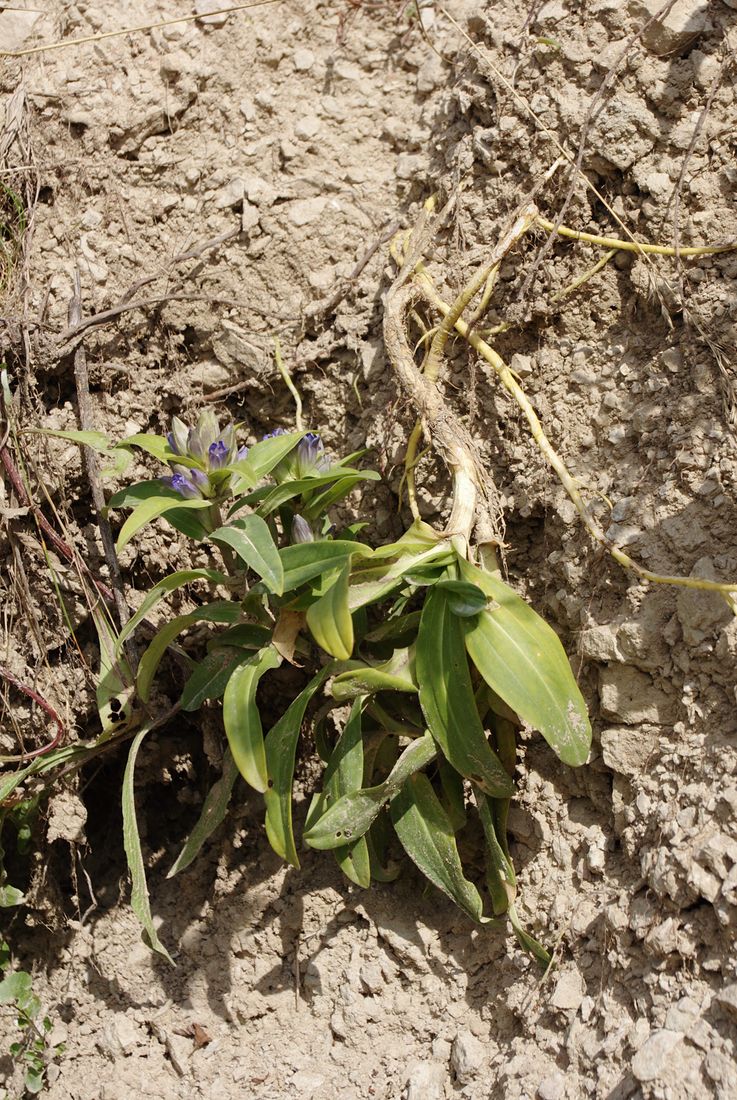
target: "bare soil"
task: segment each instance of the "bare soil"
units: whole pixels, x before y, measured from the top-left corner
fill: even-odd
[[[49,1100],[224,1098],[343,1100],[731,1098],[737,1095],[737,726],[734,670],[737,622],[719,595],[640,583],[590,540],[516,408],[459,342],[443,386],[473,436],[503,497],[509,579],[561,633],[591,709],[595,732],[590,763],[577,771],[561,766],[539,737],[525,739],[511,828],[524,920],[556,953],[557,967],[545,977],[504,932],[477,928],[408,869],[398,883],[361,891],[344,882],[326,857],[306,850],[300,871],[285,869],[266,845],[258,798],[239,786],[235,810],[191,869],[171,881],[164,878],[214,777],[221,739],[217,711],[188,717],[152,736],[140,759],[138,797],[154,913],[176,969],[150,954],[130,909],[118,805],[123,753],[89,769],[44,810],[28,879],[27,925],[5,924],[66,1049],[48,1071]],[[399,534],[408,514],[397,506],[403,453],[413,416],[397,394],[381,342],[382,295],[395,273],[386,242],[393,226],[413,226],[428,195],[459,195],[425,258],[452,299],[533,188],[543,215],[588,232],[684,246],[730,240],[735,224],[734,0],[683,0],[637,37],[658,4],[645,0],[520,4],[463,0],[425,6],[426,35],[402,3],[288,1],[0,62],[0,111],[22,110],[23,134],[4,150],[3,178],[38,195],[24,248],[0,299],[0,342],[25,427],[78,428],[71,355],[58,352],[78,266],[85,317],[125,301],[140,304],[85,336],[96,428],[114,436],[165,429],[172,414],[193,415],[205,403],[242,422],[250,439],[292,421],[292,402],[273,365],[273,336],[278,333],[311,423],[336,454],[366,446],[385,480],[351,501],[377,539]],[[495,344],[516,370],[555,446],[583,484],[610,538],[657,572],[736,579],[737,253],[681,261],[620,253],[578,291],[554,297],[602,256],[588,245],[530,237],[506,261],[488,323],[514,322]],[[49,569],[35,528],[7,482],[0,484],[0,660],[49,699],[77,738],[94,738],[95,637],[73,569],[51,550]],[[87,477],[76,445],[24,435],[33,491],[95,571],[105,572]],[[53,0],[38,18],[0,9],[0,47],[16,48],[175,18],[203,5]],[[133,605],[154,580],[196,555],[160,527],[141,536],[120,558]],[[0,716],[0,752],[16,753],[19,735],[43,737],[23,697],[8,689]],[[429,453],[418,470],[424,518],[441,526],[447,510],[446,475]],[[575,156],[583,140],[582,175],[546,174],[563,146]],[[14,1038],[14,1019],[0,1015],[0,1055]],[[0,1065],[12,1100],[22,1091],[7,1057]]]

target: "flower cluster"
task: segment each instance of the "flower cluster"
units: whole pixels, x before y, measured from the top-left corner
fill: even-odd
[[[279,483],[292,480],[300,480],[324,474],[330,469],[331,465],[320,436],[316,433],[308,432],[293,449],[272,471],[271,476]],[[265,439],[273,438],[287,433],[281,428],[266,434]]]
[[[177,417],[173,418],[172,429],[166,437],[171,454],[181,457],[182,463],[168,460],[174,475],[162,478],[163,482],[186,499],[215,497],[222,490],[224,479],[217,474],[237,461],[245,458],[249,448],[237,446],[234,426],[230,423],[221,431],[217,416],[210,410],[205,410],[200,415],[194,428],[189,427]]]

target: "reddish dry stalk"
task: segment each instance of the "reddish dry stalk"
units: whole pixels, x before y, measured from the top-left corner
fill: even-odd
[[[21,477],[7,447],[4,442],[0,442],[0,458],[21,505],[30,509],[38,525],[56,550],[67,560],[76,564],[81,570],[93,583],[102,597],[110,603],[114,603],[114,595],[111,589],[102,581],[95,576],[83,561],[79,561],[72,547],[64,541],[52,527],[37,505],[33,503],[27,493]]]
[[[57,725],[56,733],[50,742],[38,749],[29,752],[25,752],[18,756],[4,759],[20,762],[25,762],[46,754],[58,747],[61,742],[65,732],[65,728],[60,717],[53,707],[39,694],[32,688],[22,682],[5,666],[0,663],[0,675],[17,689],[35,702],[49,717]]]

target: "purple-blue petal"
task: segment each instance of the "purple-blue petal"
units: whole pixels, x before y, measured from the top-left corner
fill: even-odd
[[[208,459],[210,467],[214,469],[219,469],[227,464],[229,449],[222,440],[218,440],[210,445],[208,449]]]

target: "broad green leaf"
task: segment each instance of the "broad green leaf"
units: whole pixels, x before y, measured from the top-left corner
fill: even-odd
[[[353,623],[348,603],[350,565],[347,561],[326,592],[307,609],[306,622],[315,640],[325,652],[340,660],[347,660],[351,657],[354,641]]]
[[[494,797],[511,797],[515,786],[489,744],[478,715],[467,661],[461,620],[450,611],[446,594],[441,589],[431,589],[425,598],[416,647],[416,673],[419,686],[420,703],[430,731],[450,763],[455,769]]]
[[[25,896],[22,891],[17,888],[10,885],[4,885],[0,887],[0,908],[8,908],[17,906],[24,902]]]
[[[137,433],[121,440],[117,445],[120,448],[136,447],[141,449],[164,462],[170,459],[180,461],[181,456],[172,451],[165,437],[149,433]]]
[[[125,625],[121,631],[118,640],[118,651],[120,646],[132,633],[139,624],[160,601],[166,595],[187,584],[203,579],[213,585],[227,584],[230,579],[226,574],[210,569],[200,569],[178,571],[164,578],[153,587],[144,598],[137,611]]]
[[[233,672],[226,687],[223,702],[223,721],[230,748],[239,771],[247,783],[262,793],[267,790],[268,780],[264,740],[260,715],[256,702],[256,692],[260,678],[268,671],[281,665],[281,658],[275,649],[269,646],[241,665]]]
[[[451,824],[427,777],[419,774],[409,778],[390,805],[391,818],[402,847],[424,876],[449,897],[477,923],[488,923],[488,918],[483,917],[483,903],[478,890],[464,875]]]
[[[316,849],[324,850],[339,847],[344,844],[347,831],[353,840],[364,835],[377,817],[382,807],[398,793],[406,779],[428,765],[436,756],[437,750],[431,735],[427,735],[414,741],[404,750],[384,783],[344,795],[334,803],[315,821],[311,821],[310,828],[305,831],[303,838],[307,844]]]
[[[65,430],[38,429],[40,434],[72,441],[87,446],[100,453],[106,453],[115,446],[104,433],[97,431]]]
[[[210,507],[212,502],[204,499],[184,499],[180,497],[177,501],[168,496],[153,496],[141,502],[128,517],[120,530],[116,546],[118,553],[122,550],[140,529],[147,524],[173,510],[196,510]]]
[[[146,875],[136,817],[134,777],[135,765],[140,746],[149,729],[146,725],[136,735],[131,745],[124,774],[122,793],[123,836],[125,852],[132,882],[131,905],[136,916],[147,934],[151,948],[174,965],[170,955],[159,939],[153,923],[146,880]]]
[[[323,573],[328,569],[337,565],[342,566],[351,555],[364,556],[372,554],[370,548],[358,543],[341,540],[321,540],[313,542],[288,546],[279,551],[284,573],[284,591],[292,591]]]
[[[437,760],[437,768],[441,789],[440,800],[455,833],[465,826],[467,818],[465,798],[464,778],[448,762],[441,754]]]
[[[341,477],[331,486],[311,498],[304,510],[304,514],[307,519],[315,519],[326,512],[329,508],[342,499],[361,481],[372,481],[379,480],[380,476],[377,472],[370,470],[353,472]]]
[[[270,844],[279,855],[295,867],[299,867],[292,825],[292,786],[297,744],[306,708],[313,696],[331,672],[331,665],[327,665],[311,680],[265,737],[265,755],[268,784],[264,794],[266,806],[266,829]]]
[[[396,650],[388,662],[374,666],[367,664],[351,669],[337,676],[331,686],[331,693],[336,701],[344,702],[361,695],[369,695],[381,691],[398,691],[408,693],[417,693],[414,665],[415,661],[414,648]]]
[[[401,614],[384,622],[367,634],[365,640],[369,642],[391,642],[396,645],[402,643],[409,644],[408,639],[414,640],[418,631],[421,613],[420,611],[414,611],[405,614]]]
[[[244,661],[244,654],[240,648],[224,647],[212,650],[197,664],[185,685],[180,700],[181,709],[186,712],[196,711],[205,701],[220,698],[223,694],[235,668]]]
[[[341,797],[361,789],[364,775],[364,747],[361,721],[363,700],[358,697],[353,705],[349,719],[335,748],[325,773],[322,806],[336,801]],[[333,850],[336,861],[347,877],[357,885],[367,889],[371,880],[369,850],[364,836],[352,839],[347,829],[345,835],[349,842]]]
[[[540,732],[563,762],[575,766],[585,762],[591,745],[591,730],[586,705],[574,679],[568,659],[557,635],[512,589],[497,577],[459,559],[462,577],[480,587],[495,604],[465,626],[465,641],[469,656],[486,682],[522,719]]]
[[[340,480],[354,475],[354,482],[365,479],[374,480],[379,476],[372,471],[361,471],[337,466],[324,473],[304,478],[286,481],[272,488],[262,498],[258,504],[257,512],[263,516],[269,515],[284,504],[298,496],[313,492],[323,486],[333,484]]]
[[[178,616],[164,626],[158,631],[141,657],[136,674],[136,684],[139,697],[145,702],[148,700],[153,679],[165,652],[176,636],[193,624],[201,621],[233,623],[237,621],[241,610],[235,602],[227,601],[215,601],[190,613]]]
[[[283,591],[284,576],[282,562],[268,526],[260,516],[253,514],[241,519],[232,520],[228,525],[219,528],[210,535],[210,539],[230,546],[247,566],[259,575],[275,595],[281,595]]]
[[[7,1005],[26,1000],[32,991],[32,979],[29,973],[22,971],[14,971],[7,974],[0,983],[0,1005]]]
[[[263,440],[251,446],[245,458],[232,464],[229,469],[238,475],[239,479],[235,487],[235,493],[241,493],[256,486],[259,481],[270,473],[297,445],[305,433],[301,432],[293,432]]]
[[[484,592],[478,586],[465,581],[461,581],[450,579],[445,579],[438,582],[437,587],[443,590],[446,596],[449,608],[454,614],[464,618],[472,618],[487,607],[488,599]]]
[[[357,570],[352,577],[349,598],[349,605],[352,611],[378,601],[388,594],[404,580],[406,575],[425,565],[444,565],[455,561],[455,556],[448,543],[435,543],[429,547],[415,552],[405,552],[396,562],[381,566],[377,569]]]
[[[229,749],[225,750],[223,757],[223,768],[221,777],[213,784],[205,799],[200,816],[177,859],[167,875],[169,879],[190,865],[196,857],[205,842],[225,819],[234,784],[239,774],[237,766]]]
[[[132,460],[132,456],[114,446],[105,434],[97,431],[58,430],[40,429],[40,434],[69,440],[88,447],[106,458],[110,464],[99,469],[101,476],[105,477],[114,475],[121,476]]]
[[[230,646],[250,650],[256,650],[261,649],[268,645],[273,633],[269,628],[257,624],[241,623],[217,634],[208,643],[208,649],[213,649],[225,646]]]
[[[159,496],[163,496],[176,501],[182,499],[180,495],[170,488],[160,479],[154,479],[134,483],[121,489],[112,495],[107,505],[108,509],[133,508],[145,500]]]

